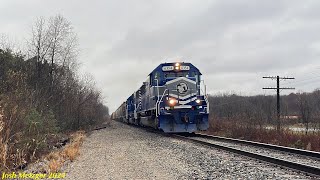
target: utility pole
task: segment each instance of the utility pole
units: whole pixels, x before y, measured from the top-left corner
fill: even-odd
[[[281,112],[280,107],[280,90],[285,90],[294,89],[296,88],[280,88],[280,79],[283,80],[291,80],[296,78],[290,77],[285,77],[273,76],[269,76],[267,77],[262,77],[265,78],[272,79],[272,80],[276,79],[277,81],[277,87],[275,87],[277,88],[271,87],[261,88],[264,89],[271,89],[275,90],[276,89],[277,91],[277,131],[280,131],[281,124],[280,117]]]

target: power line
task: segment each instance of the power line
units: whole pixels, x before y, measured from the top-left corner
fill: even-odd
[[[272,79],[273,80],[277,80],[277,87],[266,87],[261,89],[266,89],[271,90],[269,89],[276,90],[277,90],[277,129],[279,132],[280,128],[280,90],[284,90],[295,89],[295,88],[286,87],[282,88],[280,88],[280,80],[292,80],[296,78],[291,77],[287,77],[271,76],[266,76],[262,78],[264,78]]]
[[[299,85],[303,85],[313,83],[316,81],[319,81],[320,76],[316,76],[318,77],[315,77],[307,79],[302,80],[292,83],[289,84],[289,83],[286,85],[295,85],[295,86]]]
[[[319,78],[320,78],[320,74],[319,72],[320,66],[316,67],[313,68],[316,68],[312,71],[304,72],[303,74],[305,78],[303,79],[297,79],[297,81],[293,82],[286,82],[282,84],[289,85],[293,85],[303,83],[303,81],[308,81],[312,79]],[[306,76],[308,75],[313,75],[310,77]]]

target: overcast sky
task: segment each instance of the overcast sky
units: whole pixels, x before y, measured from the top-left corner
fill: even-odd
[[[244,95],[267,94],[274,94],[274,90],[262,90],[262,87],[276,86],[276,82],[262,77],[271,75],[292,76],[297,79],[283,82],[283,86],[297,87],[296,91],[311,91],[316,88],[320,87],[320,0],[229,0],[210,1],[202,0],[98,0],[83,1],[77,0],[0,0],[0,34],[5,34],[18,43],[24,44],[31,31],[31,25],[38,16],[48,17],[61,14],[72,23],[79,37],[80,51],[79,60],[82,64],[81,71],[92,74],[105,99],[105,101],[112,111],[141,85],[151,71],[162,62],[181,61],[190,62],[200,69],[206,82],[209,93],[232,92]]]

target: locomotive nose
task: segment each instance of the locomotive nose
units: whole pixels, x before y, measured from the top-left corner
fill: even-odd
[[[173,104],[176,106],[183,105],[192,105],[192,102],[196,100],[197,93],[196,82],[187,78],[183,77],[179,77],[179,78],[169,81],[166,84],[166,88],[168,89],[169,95],[168,99],[176,99],[177,101],[178,102]],[[173,105],[168,104],[171,106]]]

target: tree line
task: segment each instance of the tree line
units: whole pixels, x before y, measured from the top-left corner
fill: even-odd
[[[103,100],[100,92],[96,89],[92,80],[89,76],[81,77],[77,71],[78,64],[77,60],[78,50],[78,43],[76,34],[71,23],[61,15],[57,15],[49,18],[38,18],[32,26],[31,35],[28,39],[26,52],[17,51],[13,50],[12,43],[8,43],[5,38],[0,38],[0,152],[1,170],[8,169],[20,168],[25,164],[39,158],[43,153],[48,152],[65,133],[82,129],[87,129],[105,121],[109,113],[108,107],[103,104]]]
[[[217,122],[222,121],[231,123],[235,126],[242,126],[248,128],[254,128],[258,127],[263,128],[270,125],[275,125],[277,120],[276,101],[276,96],[267,96],[263,95],[251,96],[241,96],[234,94],[224,93],[226,94],[218,94],[209,96],[211,122]],[[282,126],[290,124],[303,123],[306,129],[306,134],[310,128],[316,128],[320,129],[320,89],[317,89],[309,93],[305,92],[293,93],[281,96],[281,122]]]

